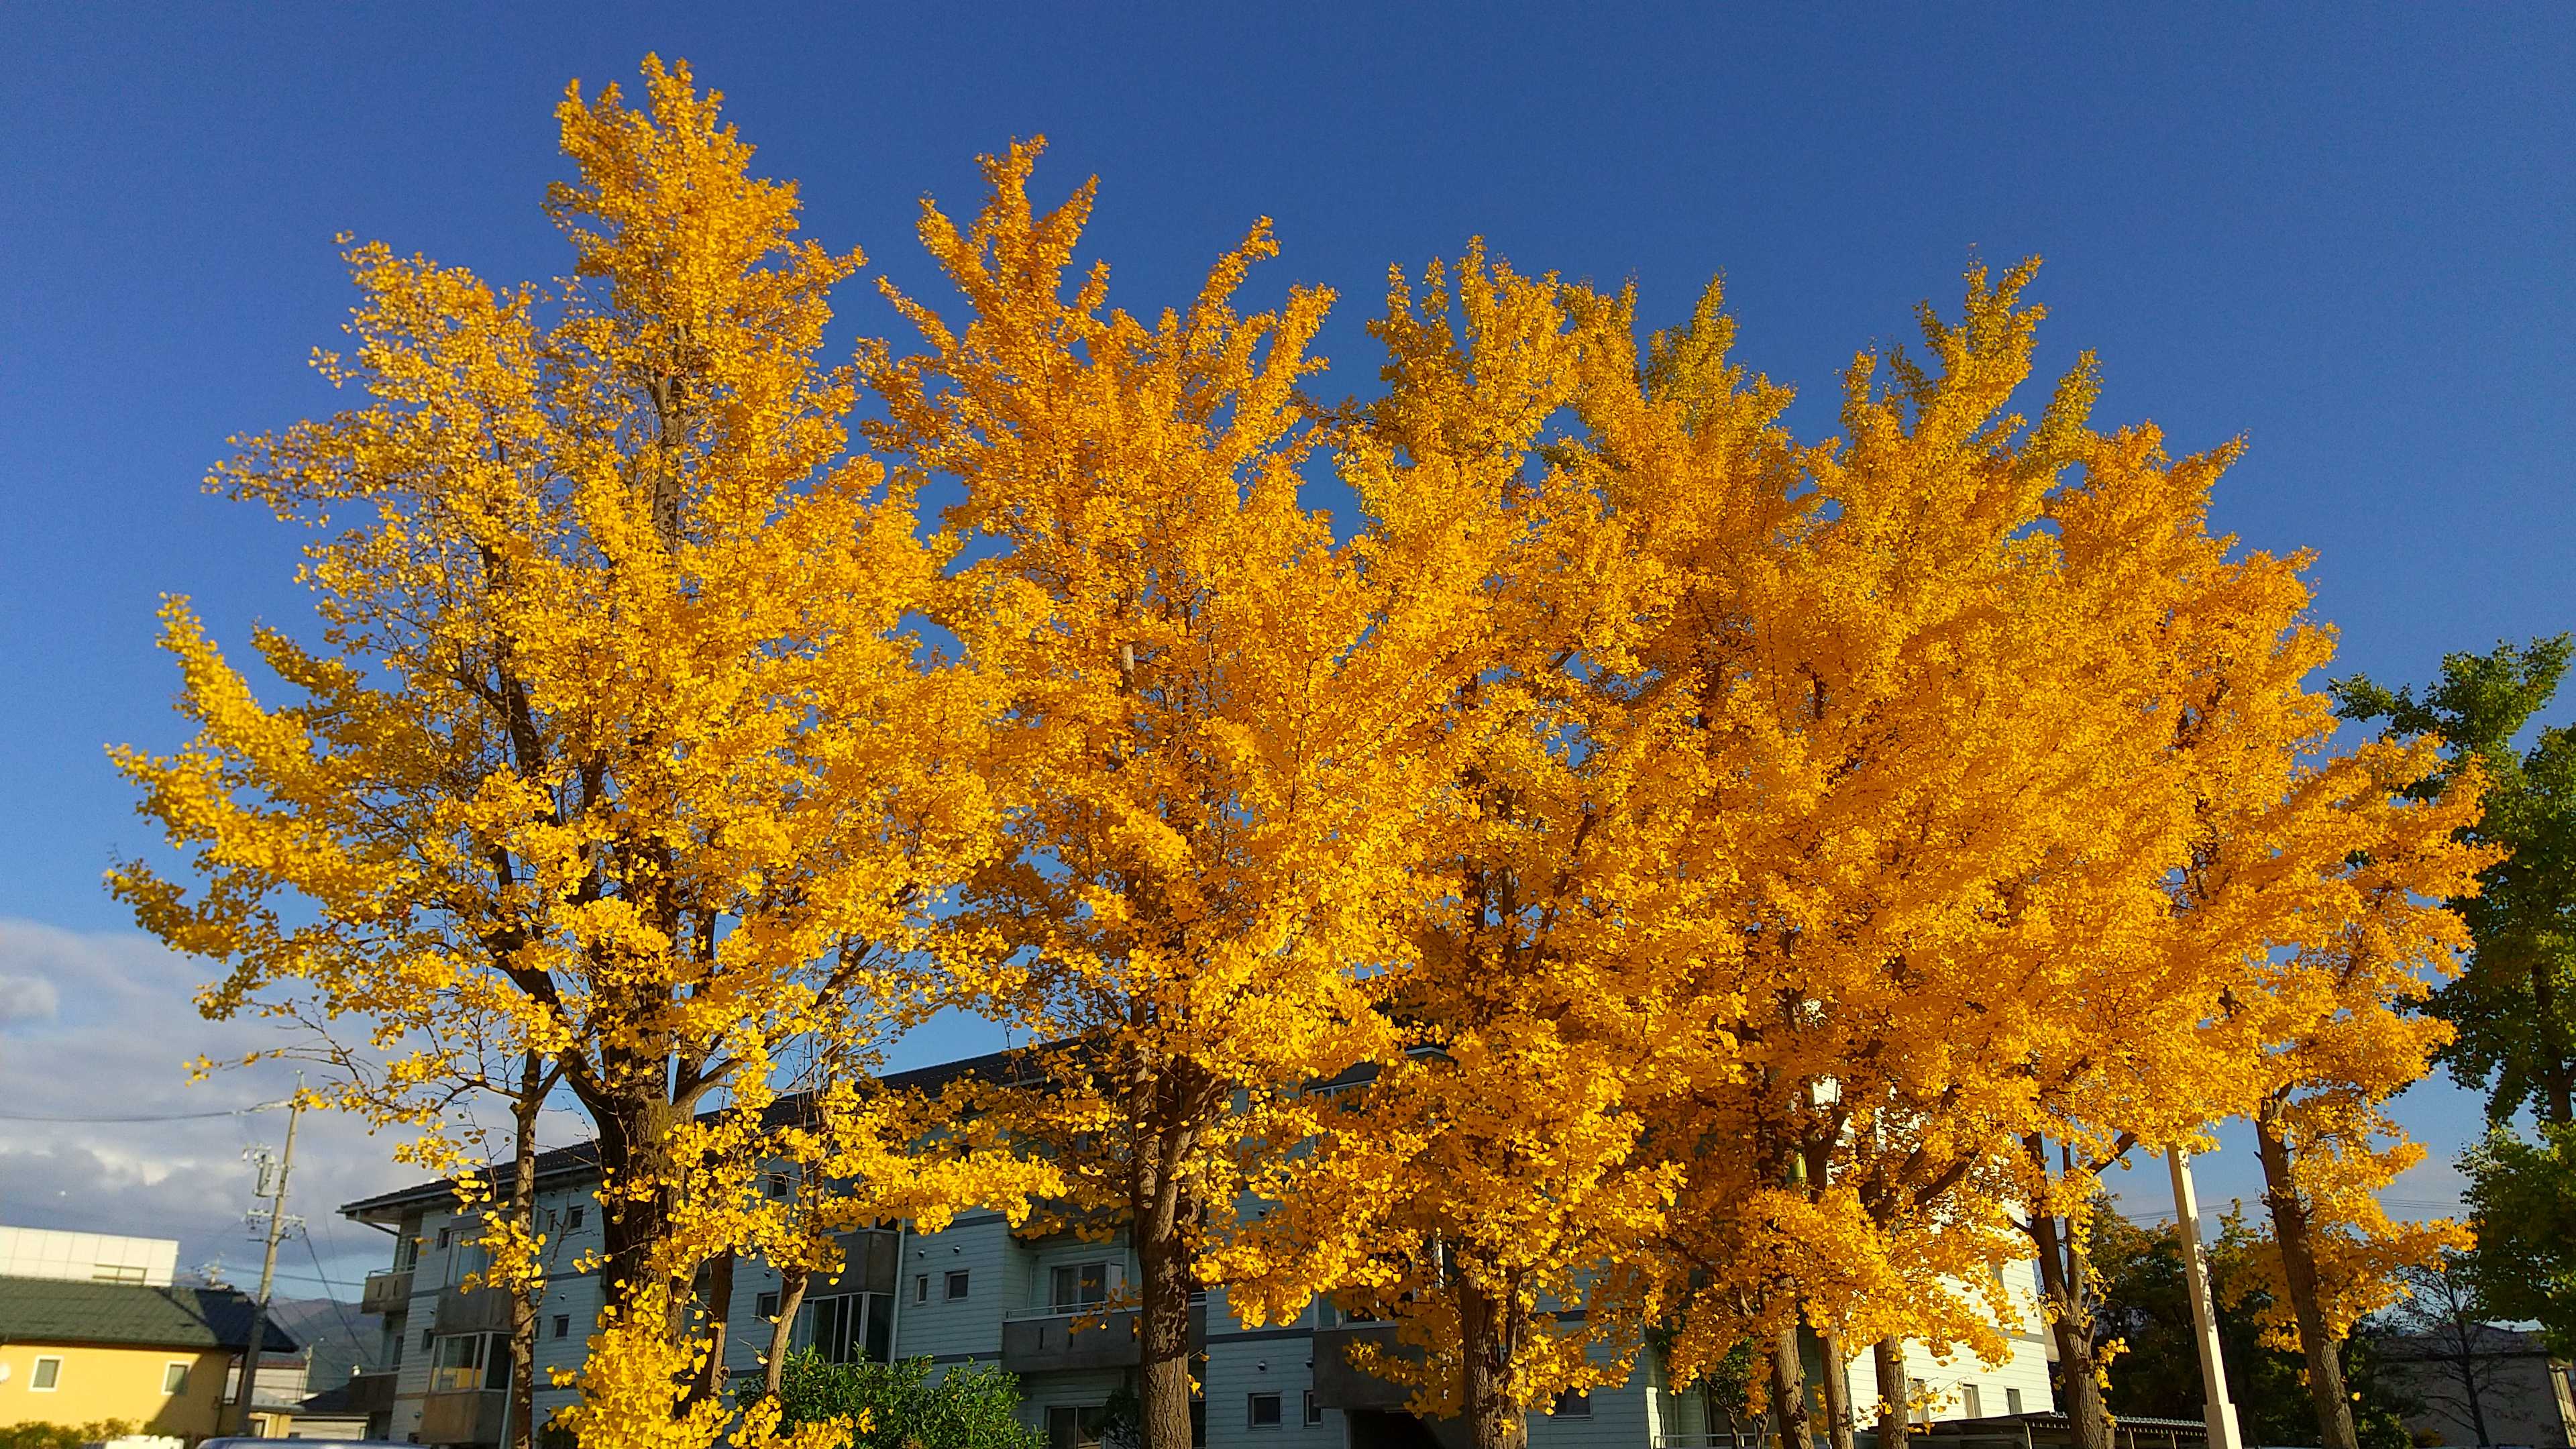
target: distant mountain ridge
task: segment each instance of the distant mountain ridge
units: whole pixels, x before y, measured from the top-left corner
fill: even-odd
[[[273,1319],[313,1352],[312,1365],[308,1380],[308,1392],[318,1393],[344,1384],[355,1369],[374,1369],[381,1345],[381,1324],[377,1315],[361,1313],[357,1305],[327,1298],[296,1299],[274,1298],[270,1310]]]

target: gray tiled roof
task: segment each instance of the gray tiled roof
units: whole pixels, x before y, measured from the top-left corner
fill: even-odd
[[[0,1277],[0,1342],[120,1344],[202,1349],[223,1348],[238,1350],[247,1344],[253,1303],[247,1295],[229,1288],[168,1287],[59,1280]],[[295,1353],[301,1345],[273,1320],[266,1325],[264,1349],[271,1353]]]

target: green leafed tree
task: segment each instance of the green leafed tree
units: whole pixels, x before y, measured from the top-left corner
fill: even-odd
[[[2423,690],[2387,688],[2359,675],[2332,687],[2341,714],[2354,721],[2383,720],[2388,733],[2403,739],[2432,734],[2444,741],[2451,769],[2421,787],[2434,795],[2463,764],[2475,760],[2488,780],[2482,821],[2473,829],[2479,843],[2503,847],[2510,854],[2483,872],[2477,896],[2451,903],[2469,925],[2476,951],[2467,971],[2437,992],[2430,1008],[2458,1026],[2458,1038],[2443,1054],[2457,1081],[2487,1092],[2490,1121],[2504,1123],[2527,1104],[2551,1124],[2576,1122],[2576,727],[2542,728],[2526,747],[2517,744],[2536,715],[2551,703],[2576,641],[2564,633],[2518,646],[2501,642],[2491,653],[2446,655],[2439,681]]]

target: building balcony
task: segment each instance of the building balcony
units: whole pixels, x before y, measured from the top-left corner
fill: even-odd
[[[419,1443],[454,1446],[499,1444],[507,1397],[499,1388],[426,1393],[417,1438]]]
[[[1395,1324],[1383,1322],[1353,1322],[1317,1329],[1312,1338],[1313,1387],[1319,1406],[1342,1410],[1402,1410],[1413,1391],[1353,1367],[1348,1355],[1350,1347],[1363,1342],[1375,1345],[1381,1353],[1393,1356],[1417,1356],[1419,1352],[1398,1343]]]
[[[440,1289],[432,1322],[433,1333],[440,1335],[471,1333],[503,1333],[510,1329],[511,1299],[507,1293],[494,1289],[466,1290],[452,1286]],[[425,1438],[423,1442],[450,1442]]]
[[[406,1270],[372,1273],[365,1278],[360,1306],[361,1312],[373,1314],[406,1312],[413,1289],[414,1271]]]
[[[1136,1308],[1096,1308],[1068,1310],[1034,1309],[1008,1314],[1003,1324],[1001,1363],[1013,1374],[1134,1367],[1142,1361]],[[1190,1305],[1189,1340],[1194,1352],[1205,1343],[1205,1304],[1195,1301]]]

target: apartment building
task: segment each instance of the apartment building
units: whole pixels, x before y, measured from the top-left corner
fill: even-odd
[[[1137,1266],[1125,1245],[1014,1231],[998,1213],[967,1213],[934,1234],[899,1225],[844,1235],[845,1270],[836,1282],[813,1284],[794,1327],[795,1341],[835,1360],[929,1358],[935,1366],[995,1362],[1020,1379],[1023,1418],[1046,1431],[1050,1449],[1094,1447],[1107,1403],[1132,1377],[1137,1360],[1130,1313],[1114,1310]],[[494,1446],[505,1436],[508,1306],[497,1293],[465,1291],[464,1281],[484,1265],[473,1219],[460,1219],[446,1183],[429,1183],[345,1205],[343,1214],[393,1234],[394,1265],[368,1279],[363,1307],[383,1316],[385,1372],[369,1376],[372,1435],[433,1445]],[[1455,1449],[1456,1425],[1424,1425],[1403,1411],[1404,1391],[1351,1370],[1344,1353],[1354,1339],[1389,1334],[1387,1325],[1340,1321],[1320,1304],[1295,1325],[1246,1328],[1213,1291],[1191,1310],[1205,1396],[1195,1407],[1208,1449]],[[577,1368],[601,1303],[598,1278],[570,1271],[586,1250],[600,1247],[595,1157],[586,1145],[545,1154],[538,1161],[538,1208],[558,1265],[539,1318],[537,1415],[543,1420],[572,1396],[551,1386],[550,1370]],[[1568,1399],[1530,1421],[1532,1449],[1697,1449],[1729,1431],[1697,1391],[1674,1392],[1651,1355],[1622,1386]],[[2035,1313],[1997,1368],[1910,1351],[1909,1372],[1944,1401],[1938,1417],[1964,1418],[2053,1408]],[[779,1280],[763,1264],[737,1265],[725,1357],[735,1376],[758,1375],[779,1301]],[[967,1061],[891,1079],[931,1084],[983,1064]],[[1857,1400],[1876,1396],[1866,1359],[1853,1370]]]

